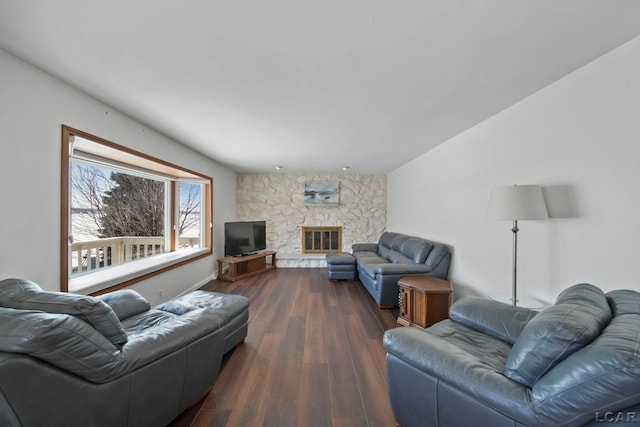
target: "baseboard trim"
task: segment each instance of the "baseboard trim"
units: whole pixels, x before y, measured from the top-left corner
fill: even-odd
[[[278,268],[326,268],[326,254],[282,254],[278,253],[276,259],[276,264]]]

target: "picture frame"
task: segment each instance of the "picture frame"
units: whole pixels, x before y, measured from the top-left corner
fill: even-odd
[[[304,184],[304,205],[309,206],[334,206],[339,205],[340,197],[340,193],[339,182],[335,181],[306,181]]]

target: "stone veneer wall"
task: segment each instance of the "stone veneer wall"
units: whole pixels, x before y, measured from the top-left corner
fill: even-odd
[[[376,242],[386,226],[386,175],[346,174],[255,174],[239,173],[237,180],[237,220],[267,220],[267,248],[278,252],[276,259],[278,267],[325,267],[324,255],[315,255],[301,254],[301,226],[342,226],[342,251],[350,252],[352,243]],[[340,201],[338,206],[304,206],[304,185],[305,181],[338,181],[340,188]]]

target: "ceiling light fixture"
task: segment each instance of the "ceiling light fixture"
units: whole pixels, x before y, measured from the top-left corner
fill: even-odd
[[[278,166],[275,166],[275,169],[279,171],[280,170],[284,169],[284,166],[280,165],[276,165]]]
[[[342,166],[342,170],[345,171],[349,170],[351,167],[346,165],[344,166]]]

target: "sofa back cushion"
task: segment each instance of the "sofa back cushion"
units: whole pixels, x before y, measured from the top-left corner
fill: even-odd
[[[379,239],[378,248],[378,254],[386,259],[390,262],[398,264],[424,264],[434,245],[430,241],[420,238],[392,232],[384,232]]]
[[[110,292],[96,297],[110,306],[120,321],[121,321],[139,313],[145,312],[150,310],[150,303],[136,291],[131,289],[123,289]]]
[[[378,243],[378,251],[383,248],[388,249],[392,247],[393,240],[399,235],[398,233],[390,232],[383,232],[380,237]]]
[[[506,376],[529,387],[536,383],[542,376],[563,360],[595,339],[610,321],[612,317],[612,313],[605,295],[601,290],[591,284],[580,284],[571,287],[562,292],[556,301],[555,305],[543,310],[527,324],[517,338],[507,359],[504,370]]]
[[[419,238],[414,237],[410,237],[404,241],[400,249],[400,253],[405,257],[406,261],[405,263],[412,263],[419,264],[424,263],[427,257],[433,246],[429,241]]]
[[[117,363],[121,353],[105,336],[75,316],[49,313],[38,311],[0,307],[0,351],[25,354],[39,359],[91,381],[98,382],[111,371],[109,367]]]
[[[5,279],[0,282],[0,306],[24,310],[34,310],[57,314],[66,314],[74,316],[86,322],[103,335],[115,346],[120,348],[126,343],[128,338],[115,313],[105,302],[93,297],[67,293],[43,291],[37,284],[26,280],[18,279]]]
[[[558,418],[558,413],[565,416],[576,413],[574,420],[575,424],[585,424],[593,421],[593,412],[587,413],[581,408],[609,408],[616,410],[626,407],[640,399],[640,316],[640,293],[630,290],[616,290],[606,294],[613,313],[613,318],[598,337],[589,345],[565,359],[533,386],[531,395],[541,421],[551,425],[551,420]]]
[[[450,308],[449,312],[449,316],[451,320],[513,345],[523,329],[538,313],[537,311],[498,302],[485,297],[467,296],[457,300]]]
[[[428,254],[427,258],[425,259],[424,263],[433,270],[436,269],[442,260],[450,253],[449,249],[446,245],[439,243],[434,243],[432,250]]]
[[[384,232],[381,236],[378,243],[378,254],[393,263],[392,259],[397,252],[393,248],[393,244],[395,239],[401,235],[397,233],[389,232]]]

